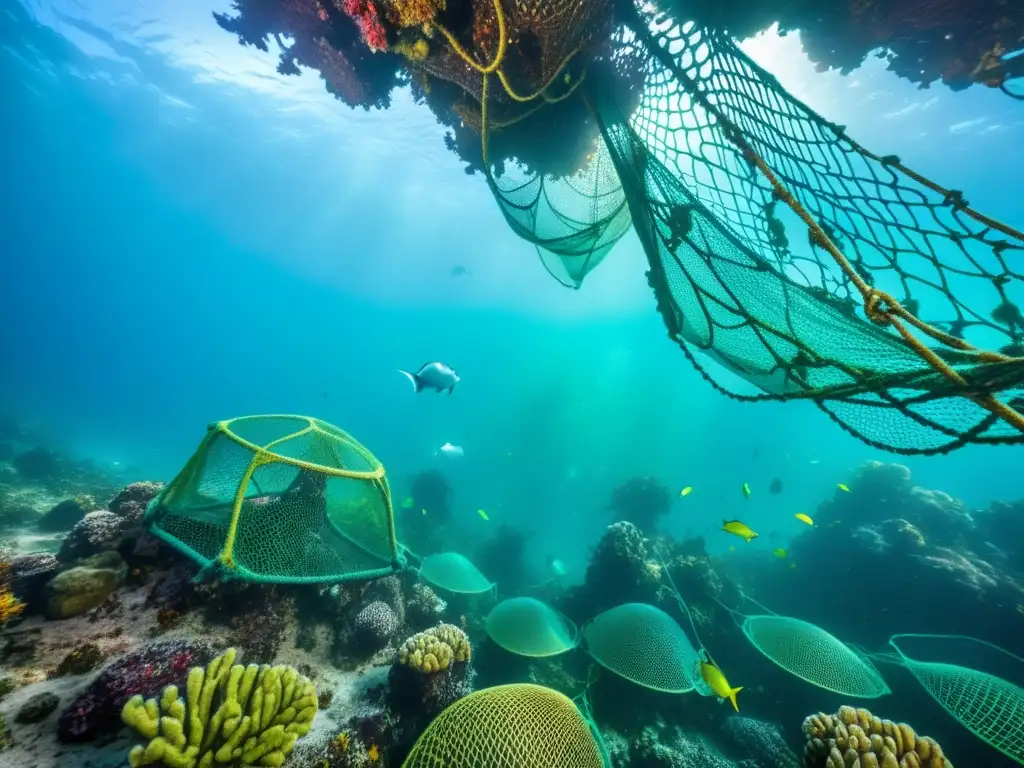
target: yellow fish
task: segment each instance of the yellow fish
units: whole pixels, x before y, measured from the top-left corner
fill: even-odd
[[[737,712],[739,711],[736,699],[736,694],[742,690],[742,687],[732,688],[723,673],[713,664],[706,662],[701,662],[701,674],[704,681],[721,699],[730,701]]]
[[[737,520],[727,521],[723,519],[722,531],[732,534],[744,539],[748,543],[759,535],[745,524]]]
[[[777,548],[773,550],[773,554],[778,558],[783,559],[787,556],[787,551],[782,548]]]
[[[836,485],[838,489],[844,492],[850,493],[851,491],[849,487],[845,484],[844,483],[840,483]]]
[[[797,513],[793,516],[797,519],[811,526],[815,525],[814,524],[813,519],[807,515],[803,513]]]
[[[425,516],[427,515],[427,511],[425,508],[421,508],[422,515]]]
[[[742,485],[742,491],[745,498],[749,498],[751,494],[751,490],[748,483],[744,482]]]
[[[480,517],[485,521],[489,521],[489,517],[486,512],[482,509],[478,509],[477,511]]]
[[[685,497],[689,495],[692,491],[694,489],[690,486],[686,486],[688,487],[683,488],[680,493],[680,497]]]
[[[401,506],[406,509],[410,508],[414,506],[414,499],[410,496],[406,497]]]

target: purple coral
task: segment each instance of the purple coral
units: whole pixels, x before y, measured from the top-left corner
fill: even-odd
[[[183,686],[191,667],[206,665],[214,656],[214,649],[206,641],[187,639],[175,639],[159,641],[142,646],[111,662],[87,688],[62,713],[58,721],[58,737],[65,742],[89,741],[119,730],[121,726],[120,712],[125,702],[135,694],[147,697],[157,696],[168,684]]]
[[[394,612],[388,604],[379,600],[371,602],[361,609],[354,620],[354,628],[357,640],[366,648],[374,651],[384,647],[393,636],[399,627],[399,622]]]

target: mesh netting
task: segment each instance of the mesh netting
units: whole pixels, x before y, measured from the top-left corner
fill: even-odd
[[[531,684],[512,684],[477,691],[457,701],[442,712],[419,738],[403,764],[404,768],[555,768],[604,768],[603,752],[591,726],[570,699],[555,690]]]
[[[581,631],[587,652],[605,668],[641,686],[668,693],[686,693],[692,691],[700,677],[700,659],[693,645],[673,618],[663,611],[649,604],[629,603],[608,610],[584,625]]]
[[[485,630],[490,638],[504,649],[516,654],[531,657],[547,657],[564,653],[576,647],[578,631],[570,620],[546,604],[534,598],[518,597],[502,601],[491,610],[485,621]]]
[[[774,615],[753,615],[745,618],[742,630],[754,647],[782,669],[814,685],[836,693],[859,698],[876,698],[890,693],[890,689],[872,664],[863,656],[818,626],[793,618]]]
[[[212,424],[190,462],[150,504],[145,520],[154,533],[206,567],[216,564],[228,575],[263,582],[319,582],[372,578],[403,568],[395,536],[390,495],[383,468],[371,453],[350,436],[330,424],[302,416],[250,416]]]
[[[937,702],[974,734],[1019,763],[1024,763],[1024,688],[992,673],[1014,675],[1018,681],[1024,680],[1024,660],[986,642],[963,636],[897,635],[890,639],[906,667]],[[913,658],[904,651],[911,647],[915,648],[913,655],[936,652],[936,648],[920,647],[923,640],[925,646],[937,644],[944,654],[955,655],[969,662],[971,667]],[[982,666],[991,667],[983,672]]]
[[[448,552],[425,557],[420,567],[419,573],[422,578],[435,586],[453,593],[476,594],[487,592],[495,588],[469,559],[459,553]]]
[[[589,92],[652,269],[649,275],[668,329],[709,381],[722,390],[745,399],[811,399],[848,430],[878,447],[905,452],[938,452],[970,442],[1024,441],[1024,422],[1012,408],[1024,394],[1024,318],[1017,307],[1024,298],[1022,275],[1011,266],[1024,247],[1022,235],[972,211],[959,193],[938,187],[903,167],[897,157],[877,157],[795,99],[737,49],[735,43],[689,25],[644,18],[632,43],[649,51],[647,82],[639,111],[625,115],[596,89]],[[700,349],[765,392],[759,396],[731,392],[691,354],[690,347]]]

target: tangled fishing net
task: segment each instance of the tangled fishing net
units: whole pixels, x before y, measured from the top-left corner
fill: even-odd
[[[1016,95],[1024,73],[1024,16],[997,0],[970,6],[945,0],[799,0],[795,3],[648,2],[597,0],[237,0],[240,16],[217,18],[244,43],[262,45],[283,34],[281,72],[293,71],[297,63],[318,68],[334,93],[351,105],[385,104],[394,85],[406,81],[449,130],[445,140],[473,169],[482,171],[507,222],[516,234],[536,245],[549,272],[567,286],[577,287],[631,227],[636,230],[649,263],[649,280],[669,335],[712,386],[740,400],[810,400],[847,431],[877,448],[908,454],[949,452],[966,444],[1024,443],[1024,304],[1023,232],[974,210],[966,194],[919,175],[895,156],[875,153],[799,101],[741,51],[733,35],[749,34],[774,22],[803,30],[804,47],[819,66],[850,70],[872,50],[885,49],[892,71],[924,85],[939,79],[954,89],[978,83]],[[725,370],[747,382],[739,388]]]

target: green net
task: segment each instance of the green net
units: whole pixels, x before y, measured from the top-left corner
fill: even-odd
[[[559,692],[534,684],[513,684],[484,689],[468,695],[446,708],[419,737],[403,766],[410,768],[604,768],[603,751],[592,726],[571,700]]]
[[[490,638],[504,649],[516,654],[531,657],[547,657],[564,653],[576,647],[578,638],[577,628],[568,618],[541,601],[531,597],[517,597],[502,601],[491,610],[485,621],[485,630]]]
[[[876,698],[890,693],[890,689],[875,668],[867,658],[818,626],[798,619],[774,615],[752,615],[745,617],[742,630],[754,647],[782,669],[814,685],[839,694],[859,698]]]
[[[486,578],[469,559],[459,553],[447,552],[424,557],[419,571],[420,577],[436,587],[455,593],[476,594],[489,592],[496,586]]]
[[[194,455],[180,472],[150,504],[144,520],[154,534],[206,567],[217,566],[224,575],[265,582],[323,582],[373,578],[401,570],[404,566],[395,536],[390,492],[382,466],[366,448],[335,426],[304,416],[272,415],[237,418],[212,424]]]
[[[641,603],[628,603],[605,611],[584,625],[581,632],[586,650],[603,667],[641,686],[668,693],[686,693],[694,690],[700,677],[700,659],[693,645],[673,618],[657,607]]]
[[[557,270],[546,255],[544,264],[563,282],[576,287],[612,243],[601,239],[602,232],[620,236],[632,220],[650,264],[649,278],[670,335],[707,380],[724,393],[743,400],[811,400],[847,431],[873,446],[902,453],[939,453],[970,443],[1024,442],[1024,274],[1015,265],[1024,247],[1024,234],[974,211],[960,192],[944,188],[907,169],[897,157],[875,155],[798,101],[740,51],[733,40],[642,6],[634,9],[626,31],[612,40],[626,70],[644,81],[639,104],[609,85],[623,78],[623,68],[593,67],[579,92],[597,120],[604,144],[576,183],[533,178],[491,186],[516,233],[563,259]],[[706,366],[695,349],[761,391],[739,391],[716,366]]]
[[[1024,682],[1024,660],[989,643],[969,637],[903,634],[893,636],[890,640],[906,667],[932,697],[956,719],[978,737],[1019,763],[1024,764],[1024,688],[1006,678]],[[955,657],[966,662],[971,666],[961,666],[944,661],[930,660],[930,656]]]

